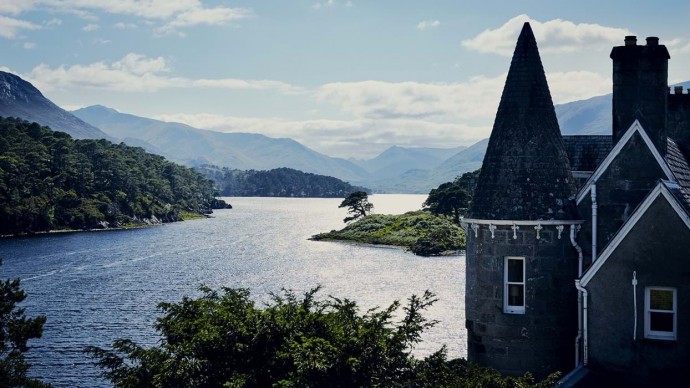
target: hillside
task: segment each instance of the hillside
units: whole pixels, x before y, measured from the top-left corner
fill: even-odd
[[[0,71],[0,117],[15,117],[48,126],[53,130],[67,133],[76,139],[96,139],[109,138],[105,133],[71,114],[44,97],[42,93],[30,83],[13,74]]]
[[[198,129],[184,124],[167,122],[125,114],[103,106],[91,106],[72,112],[79,118],[102,129],[109,135],[116,138],[147,145],[147,149],[160,154],[172,160],[192,166],[210,164],[243,170],[266,170],[283,167],[293,168],[302,171],[331,176],[348,181],[367,178],[369,174],[364,169],[344,159],[330,157],[317,152],[291,139],[285,138],[273,138],[258,134],[244,133],[227,133]]]
[[[129,225],[179,221],[188,213],[210,213],[212,208],[224,206],[223,202],[215,199],[213,183],[191,169],[166,161],[163,157],[146,153],[143,149],[121,144],[117,145],[105,140],[73,140],[69,135],[18,119],[5,118],[0,120],[0,235],[41,232],[51,230],[120,227]]]
[[[336,178],[308,173],[288,168],[281,168],[265,171],[251,170],[247,171],[217,167],[217,166],[204,165],[194,168],[210,179],[214,180],[222,195],[243,197],[247,196],[274,197],[301,197],[324,198],[341,198],[356,191],[369,191],[368,189],[351,185]]]

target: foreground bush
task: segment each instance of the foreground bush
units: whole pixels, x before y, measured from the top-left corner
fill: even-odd
[[[163,303],[159,305],[164,315],[157,320],[156,328],[162,335],[160,347],[145,348],[125,339],[115,341],[112,351],[91,347],[87,349],[104,371],[103,375],[118,387],[322,387],[408,386],[543,387],[551,385],[555,377],[536,384],[530,376],[503,379],[494,371],[469,365],[463,360],[447,360],[445,347],[423,360],[412,357],[411,352],[423,332],[435,323],[424,318],[421,313],[437,299],[428,290],[422,297],[412,296],[402,310],[402,319],[396,320],[401,303],[395,302],[385,309],[368,310],[361,316],[355,302],[331,297],[322,301],[315,299],[318,287],[300,297],[286,290],[280,295],[272,295],[272,301],[262,308],[257,308],[246,289],[223,289],[221,293],[204,288],[202,297],[196,299],[184,298],[180,303]]]

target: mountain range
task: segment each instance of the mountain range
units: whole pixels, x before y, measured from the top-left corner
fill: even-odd
[[[374,158],[365,160],[337,158],[322,154],[288,138],[273,138],[253,133],[226,133],[200,129],[179,123],[166,122],[119,112],[107,107],[96,105],[68,112],[54,104],[32,85],[13,74],[0,71],[0,116],[12,116],[49,126],[55,130],[66,132],[76,138],[103,138],[141,147],[150,152],[159,154],[171,160],[193,166],[211,164],[245,170],[264,170],[286,167],[317,174],[332,176],[354,184],[369,187],[376,192],[423,193],[466,172],[475,170],[481,166],[488,138],[468,147],[440,148],[390,147]],[[611,94],[555,106],[561,130],[564,135],[609,134],[611,126]],[[689,82],[680,85],[690,86]]]

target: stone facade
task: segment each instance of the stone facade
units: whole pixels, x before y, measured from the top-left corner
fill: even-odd
[[[465,309],[468,334],[468,360],[484,365],[492,366],[505,374],[520,375],[528,371],[541,378],[556,370],[567,371],[575,364],[573,346],[577,325],[577,296],[572,280],[577,272],[577,256],[569,240],[569,231],[566,227],[560,238],[554,226],[545,226],[538,240],[534,228],[524,224],[516,233],[517,239],[513,239],[513,230],[508,226],[499,227],[494,233],[494,239],[486,227],[479,228],[477,238],[471,229],[468,233]],[[507,255],[525,257],[525,314],[504,314],[504,259]]]

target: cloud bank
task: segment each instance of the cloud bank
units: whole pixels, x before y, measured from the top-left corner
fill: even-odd
[[[187,28],[200,25],[209,25],[213,26],[224,25],[254,16],[253,11],[247,8],[221,6],[213,7],[208,7],[198,0],[1,0],[0,5],[0,37],[11,39],[17,37],[17,31],[21,29],[36,29],[38,26],[27,21],[6,16],[10,15],[17,16],[27,12],[40,10],[55,13],[61,13],[72,14],[87,20],[94,21],[99,19],[98,13],[102,12],[115,15],[132,16],[157,24],[155,30],[156,34],[163,35],[175,32]]]
[[[602,26],[597,24],[583,23],[577,24],[568,20],[557,19],[541,22],[533,19],[524,13],[511,19],[501,26],[495,29],[487,29],[473,38],[462,41],[462,46],[474,50],[485,53],[492,53],[511,57],[515,46],[515,40],[522,28],[524,22],[530,22],[532,28],[538,43],[540,51],[561,53],[595,49],[600,50],[609,50],[613,44],[621,44],[623,36],[634,35],[629,29]]]
[[[156,92],[164,89],[183,88],[190,88],[264,90],[273,90],[283,93],[299,93],[299,88],[284,82],[269,80],[247,80],[230,78],[212,79],[194,79],[172,76],[168,61],[162,57],[151,58],[135,53],[129,53],[119,60],[112,63],[98,62],[86,65],[61,65],[57,67],[51,67],[45,64],[41,64],[35,67],[28,73],[19,75],[29,80],[40,89],[48,90],[63,89],[76,91],[86,89],[93,89],[122,92]]]

